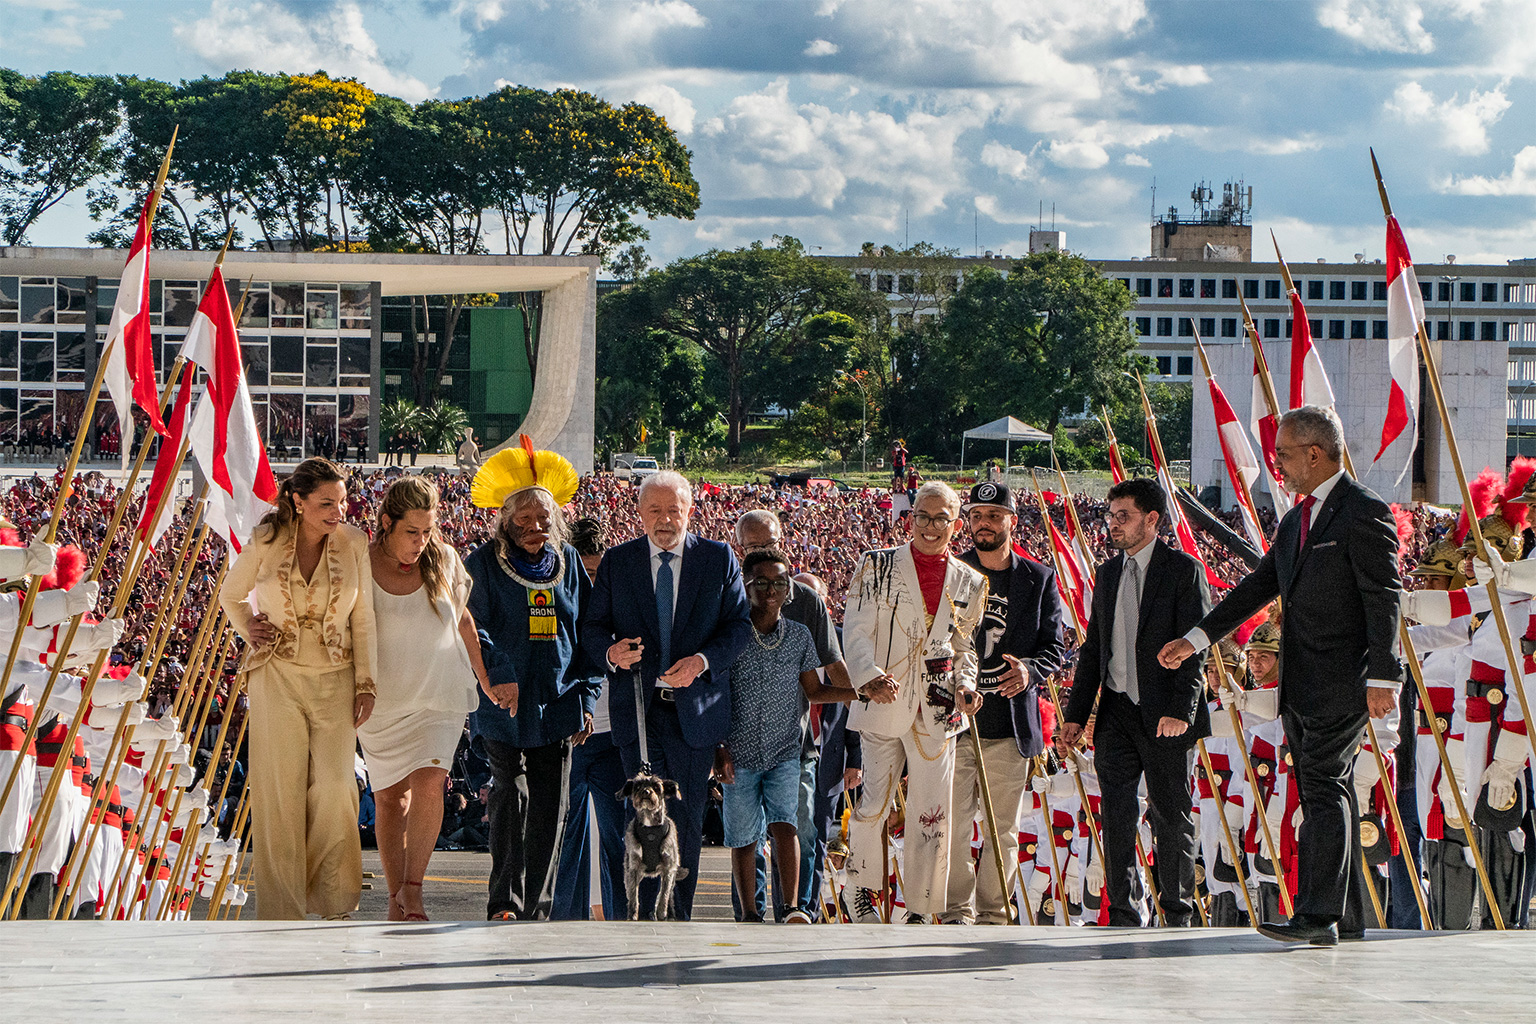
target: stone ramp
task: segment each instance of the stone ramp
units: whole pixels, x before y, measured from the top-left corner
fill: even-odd
[[[492,1011],[498,1021],[776,1021],[956,1022],[1006,1020],[1152,1022],[1214,1020],[1376,1022],[1531,1020],[1529,965],[1536,956],[1536,937],[1529,934],[1371,932],[1367,941],[1333,949],[1285,948],[1248,931],[866,926],[604,923],[500,924],[242,923],[17,923],[0,926],[0,1002],[7,1020],[217,1021],[221,1024],[293,1018],[426,1022],[467,1019],[464,1012]]]

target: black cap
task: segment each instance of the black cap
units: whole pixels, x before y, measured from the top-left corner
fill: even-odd
[[[1017,514],[1017,508],[1010,490],[1006,484],[984,481],[973,486],[970,491],[968,500],[962,510],[967,511],[976,506],[996,506],[1004,509],[1010,513]]]

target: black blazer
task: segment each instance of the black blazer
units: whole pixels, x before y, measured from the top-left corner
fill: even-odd
[[[1192,725],[1177,741],[1190,743],[1210,735],[1209,711],[1203,696],[1203,657],[1192,657],[1176,670],[1166,670],[1156,659],[1165,644],[1183,636],[1201,620],[1210,606],[1203,568],[1197,560],[1156,539],[1144,580],[1136,646],[1136,659],[1140,710],[1147,733],[1154,736],[1160,717],[1180,719]],[[1111,642],[1115,634],[1115,609],[1124,563],[1124,555],[1103,562],[1096,571],[1093,602],[1066,712],[1068,721],[1086,725],[1101,686],[1107,681]]]
[[[1064,610],[1056,587],[1054,570],[1010,551],[1011,569],[1005,630],[999,642],[1000,650],[1015,657],[1033,659],[1028,688],[1009,700],[1015,740],[1022,757],[1031,758],[1042,752],[1044,744],[1040,707],[1040,700],[1049,700],[1049,692],[1044,683],[1045,676],[1060,669],[1065,655],[1063,628]],[[974,548],[959,556],[961,561],[984,573],[978,552]]]
[[[1365,715],[1367,679],[1402,681],[1404,671],[1395,651],[1400,619],[1400,581],[1397,558],[1398,538],[1390,506],[1346,474],[1337,482],[1317,512],[1304,549],[1299,551],[1300,503],[1280,521],[1269,553],[1199,625],[1212,641],[1223,638],[1276,597],[1281,598],[1284,618],[1280,652],[1281,707],[1306,716]]]
[[[817,789],[822,796],[833,797],[842,788],[844,771],[850,768],[862,768],[861,734],[847,729],[848,705],[840,702],[829,702],[812,706],[811,713],[820,715],[820,755],[817,768]]]

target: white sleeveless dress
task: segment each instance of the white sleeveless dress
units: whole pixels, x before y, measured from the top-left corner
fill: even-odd
[[[416,769],[433,766],[449,771],[469,713],[478,706],[478,687],[458,626],[468,594],[468,577],[455,553],[451,559],[449,594],[434,605],[424,585],[406,596],[392,595],[373,583],[379,662],[375,708],[368,721],[357,730],[374,792],[379,792],[404,780]]]

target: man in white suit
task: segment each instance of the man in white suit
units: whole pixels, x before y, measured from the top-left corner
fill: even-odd
[[[908,778],[902,880],[908,914],[919,918],[944,911],[947,887],[955,739],[982,702],[976,690],[977,663],[971,639],[985,606],[985,577],[948,552],[960,512],[960,497],[947,485],[931,481],[920,488],[915,499],[910,543],[866,553],[849,587],[844,620],[844,644],[848,670],[862,701],[850,709],[848,729],[860,732],[864,755],[864,785],[850,824],[848,878],[855,895],[854,918],[864,924],[882,920],[874,902],[885,875],[881,831],[904,771]]]

